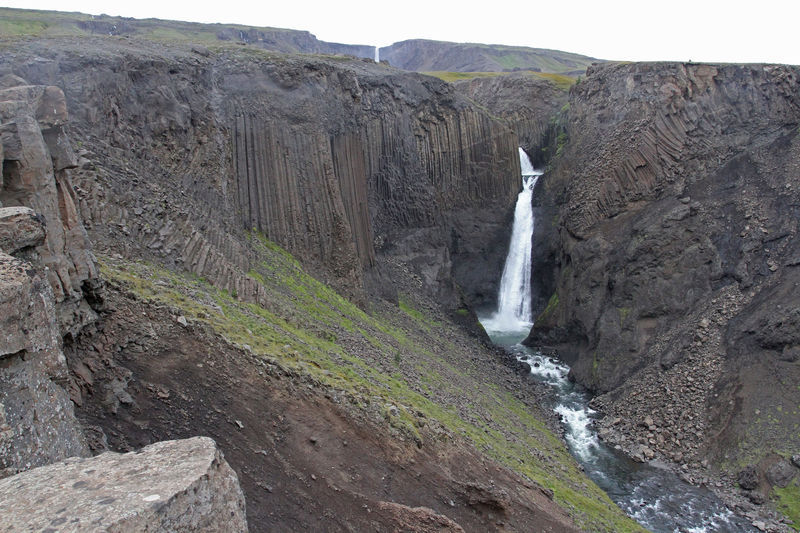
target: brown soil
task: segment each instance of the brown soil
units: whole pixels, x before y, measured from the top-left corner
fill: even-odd
[[[459,524],[466,531],[576,531],[561,509],[539,487],[482,456],[474,448],[449,435],[426,436],[423,447],[393,435],[339,393],[328,391],[310,378],[294,375],[234,347],[199,326],[179,324],[168,309],[147,304],[112,288],[108,293],[111,310],[95,329],[79,337],[66,351],[82,356],[69,358],[73,375],[71,391],[83,423],[93,428],[95,449],[131,450],[159,440],[205,435],[214,438],[238,475],[246,495],[248,519],[251,531],[458,531]]]

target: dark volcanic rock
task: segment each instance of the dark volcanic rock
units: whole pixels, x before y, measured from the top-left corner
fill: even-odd
[[[770,448],[788,456],[800,444],[793,428],[800,420],[797,410],[799,370],[793,363],[795,346],[800,345],[797,315],[799,271],[794,267],[800,242],[797,238],[800,192],[795,181],[800,165],[800,70],[795,67],[764,65],[629,64],[596,67],[571,91],[566,150],[542,180],[540,198],[557,212],[543,238],[534,244],[538,256],[554,256],[552,285],[543,289],[552,295],[526,342],[560,346],[573,363],[573,377],[596,392],[610,392],[596,400],[597,406],[623,421],[614,442],[630,449],[641,439],[666,459],[708,457],[724,462],[740,459],[755,463]],[[634,424],[649,414],[670,433],[652,432]]]
[[[491,236],[479,224],[506,222],[519,187],[515,133],[468,102],[443,81],[363,61],[254,54],[238,47],[205,56],[180,47],[167,50],[155,44],[84,39],[44,45],[33,42],[4,57],[4,69],[62,87],[72,108],[74,136],[84,144],[76,180],[80,210],[92,228],[93,238],[124,254],[180,265],[253,302],[267,297],[246,274],[253,268],[247,250],[251,230],[257,230],[301,259],[305,265],[345,293],[361,298],[364,277],[381,280],[379,256],[409,264],[425,287],[440,295],[444,304],[456,309],[461,301],[450,271],[463,250],[470,250]],[[493,277],[496,258],[470,254],[471,267]],[[168,199],[181,196],[183,207]]]
[[[481,77],[453,83],[455,89],[488,110],[494,116],[501,118],[517,135],[520,145],[530,157],[535,168],[543,169],[555,151],[554,145],[558,132],[560,115],[568,99],[568,92],[549,81],[526,74],[511,74],[503,76]],[[459,284],[468,289],[467,297],[476,308],[495,308],[503,264],[507,253],[509,232],[514,219],[510,218],[492,226],[492,220],[479,220],[481,232],[487,233],[491,227],[494,235],[482,242],[474,239],[468,242],[480,245],[471,250],[462,245],[463,254],[495,259],[496,263],[490,266],[494,276],[487,276],[485,271],[473,268],[474,261],[462,261],[454,265],[454,271]],[[542,285],[542,276],[551,276],[551,269],[541,268],[532,273],[532,285],[535,289]],[[536,220],[546,220],[552,217],[553,213],[539,205],[534,196]],[[545,305],[550,295],[534,289],[533,300]]]

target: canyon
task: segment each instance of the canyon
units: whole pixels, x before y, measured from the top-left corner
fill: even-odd
[[[523,64],[525,71],[448,82],[410,70],[502,71],[496,51],[452,50],[453,43],[404,42],[379,51],[387,62],[373,62],[373,48],[325,43],[302,31],[175,24],[172,31],[212,32],[201,39],[157,39],[148,33],[164,21],[88,20],[50,13],[43,33],[0,39],[0,108],[3,169],[0,185],[0,255],[3,344],[0,348],[0,491],[14,492],[17,475],[48,484],[33,467],[62,468],[92,460],[111,476],[140,450],[153,475],[175,463],[197,489],[176,498],[210,514],[231,513],[235,530],[572,531],[640,531],[569,455],[558,418],[545,408],[547,391],[512,354],[492,345],[476,314],[495,307],[520,182],[519,146],[544,173],[535,183],[532,288],[533,328],[524,343],[570,364],[570,379],[592,393],[599,437],[628,456],[673,467],[687,482],[711,486],[758,529],[786,531],[800,493],[798,482],[798,248],[800,71],[795,66],[596,62],[583,56],[546,54],[546,72],[581,76],[570,86],[536,72],[542,64]],[[192,515],[193,530],[226,528]],[[434,44],[455,63],[435,64]],[[81,29],[80,37],[60,34],[66,23]],[[136,515],[154,521],[145,505]]]

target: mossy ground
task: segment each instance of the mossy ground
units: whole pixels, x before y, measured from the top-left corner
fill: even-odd
[[[177,273],[152,264],[100,258],[102,276],[141,299],[169,307],[192,322],[208,326],[231,343],[241,346],[270,362],[307,375],[327,387],[346,393],[358,405],[379,410],[396,436],[424,446],[425,439],[464,438],[487,455],[553,491],[555,498],[583,529],[597,531],[640,531],[579,469],[562,441],[544,425],[534,410],[509,389],[485,379],[485,365],[474,358],[461,336],[449,334],[444,318],[406,294],[401,296],[399,308],[386,304],[367,313],[303,271],[297,260],[258,233],[251,234],[252,243],[263,260],[248,273],[270,293],[270,301],[263,306],[245,302],[195,276]]]
[[[793,529],[800,531],[800,485],[796,478],[785,488],[773,487],[773,496],[776,502],[776,507],[788,518],[793,522]]]
[[[498,76],[509,75],[509,72],[463,72],[441,71],[431,71],[423,73],[435,77],[447,82],[451,82],[482,77],[494,77]],[[567,90],[576,82],[576,78],[561,74],[555,73],[528,71],[518,71],[530,76],[547,80],[558,88],[563,90]]]

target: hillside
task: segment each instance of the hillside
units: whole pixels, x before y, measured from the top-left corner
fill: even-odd
[[[16,9],[0,7],[0,37],[31,37],[126,36],[171,43],[181,42],[207,46],[225,43],[248,45],[271,51],[289,53],[344,54],[368,58],[374,58],[374,46],[331,43],[319,40],[308,31],[229,24],[210,24],[154,19],[142,19],[50,11]]]
[[[393,66],[407,70],[424,72],[435,71],[474,72],[504,72],[523,70],[564,74],[574,76],[582,74],[596,59],[576,54],[554,50],[513,46],[447,42],[417,39],[398,42],[380,49],[380,59],[388,61]]]

